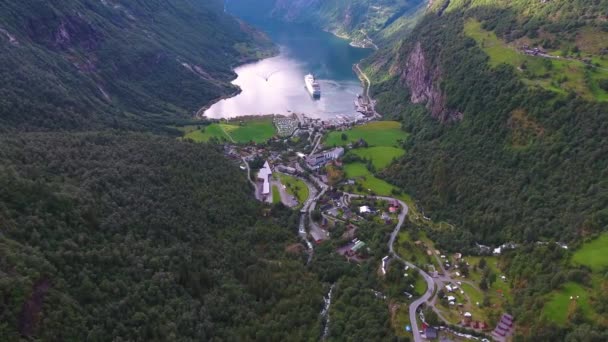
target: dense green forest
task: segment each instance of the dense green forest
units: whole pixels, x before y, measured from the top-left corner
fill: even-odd
[[[296,242],[296,215],[288,209],[275,208],[270,216],[262,215],[263,207],[252,199],[244,175],[210,146],[181,142],[156,136],[120,133],[33,134],[3,136],[0,141],[0,224],[2,228],[0,239],[0,290],[4,303],[0,310],[0,335],[6,341],[17,340],[20,335],[45,340],[266,340],[315,340],[319,337],[318,315],[321,309],[323,292],[320,282],[305,267],[301,256],[285,254],[285,245]]]
[[[202,341],[318,341],[324,331],[320,314],[330,283],[336,283],[336,305],[331,311],[335,323],[329,333],[334,341],[363,333],[371,339],[393,337],[384,300],[376,298],[369,289],[379,286],[374,271],[381,253],[369,259],[364,273],[333,252],[335,245],[321,247],[312,267],[306,267],[304,248],[297,239],[298,213],[281,206],[266,207],[254,199],[245,174],[214,145],[177,140],[171,127],[191,121],[194,111],[214,99],[236,90],[229,84],[233,65],[274,52],[265,35],[225,14],[221,1],[87,1],[7,2],[0,5],[0,72],[3,77],[0,95],[0,256],[0,341],[36,340],[47,341]],[[382,232],[375,246],[386,246]]]
[[[222,0],[3,1],[0,8],[0,225],[0,340],[101,341],[109,340],[316,341],[324,334],[320,312],[331,283],[334,289],[327,340],[395,340],[389,303],[409,287],[396,266],[384,279],[377,276],[379,260],[386,255],[390,226],[372,224],[359,226],[358,237],[367,242],[369,257],[359,264],[349,263],[334,250],[346,241],[335,240],[316,246],[313,262],[307,267],[297,236],[298,214],[280,205],[266,206],[254,201],[245,175],[216,146],[175,140],[170,127],[190,120],[199,108],[236,90],[230,83],[233,65],[275,53],[271,44],[262,33],[224,13]],[[510,240],[521,246],[502,255],[499,267],[508,277],[515,298],[508,308],[518,319],[517,340],[606,341],[606,270],[573,263],[572,252],[546,241],[564,241],[572,247],[608,229],[608,94],[602,72],[607,66],[608,0],[548,0],[436,0],[414,29],[410,15],[420,1],[296,1],[284,8],[269,0],[244,10],[314,24],[356,37],[364,31],[374,37],[382,49],[364,63],[381,113],[400,122],[409,135],[406,156],[378,175],[410,193],[426,216],[454,223],[456,228],[427,231],[440,249],[476,253],[475,242],[496,245]],[[538,313],[571,282],[589,293],[589,307],[568,312],[566,324],[556,324]],[[539,61],[521,56],[520,47],[531,43],[564,61]],[[427,101],[411,101],[422,92]]]
[[[525,84],[514,67],[504,64],[491,67],[487,54],[470,38],[463,34],[464,24],[470,17],[481,20],[486,28],[496,30],[499,35],[514,35],[521,25],[515,18],[518,12],[488,7],[474,7],[444,13],[441,18],[428,14],[410,36],[397,47],[387,48],[369,61],[369,69],[378,71],[375,75],[378,84],[374,90],[380,101],[380,112],[403,119],[403,127],[411,133],[406,147],[408,154],[383,175],[402,186],[418,200],[425,212],[439,219],[446,219],[457,224],[460,232],[446,232],[442,241],[450,249],[463,248],[477,242],[496,244],[508,241],[532,241],[554,239],[567,242],[607,228],[608,183],[607,134],[608,104],[586,100],[574,93],[559,93]],[[423,104],[414,105],[409,103],[411,92],[400,72],[406,72],[405,61],[418,43],[421,47],[429,70],[439,70],[438,88],[446,95],[445,111],[460,111],[463,117],[461,121],[446,124],[432,118]],[[567,17],[564,21],[548,22],[537,19],[537,27],[554,25],[563,35],[585,23]],[[516,35],[523,36],[537,31],[521,30]],[[454,246],[454,234],[459,234],[460,245]],[[384,63],[384,68],[377,68],[378,63]]]
[[[203,1],[171,0],[165,1],[76,0],[53,2],[37,1],[4,1],[0,6],[0,74],[3,81],[0,85],[0,128],[25,130],[54,129],[98,129],[106,127],[138,129],[154,129],[170,120],[191,118],[198,109],[213,100],[236,90],[229,82],[234,76],[232,68],[235,64],[264,56],[273,51],[271,44],[263,34],[225,14],[221,0]]]
[[[605,302],[606,271],[571,265],[571,253],[555,244],[539,245],[538,241],[561,241],[573,246],[608,229],[608,105],[602,92],[596,85],[601,85],[608,47],[608,30],[604,19],[608,9],[607,1],[471,1],[437,1],[408,37],[386,46],[365,62],[366,70],[372,74],[373,91],[379,102],[378,111],[400,121],[411,137],[405,142],[406,156],[381,174],[384,178],[409,192],[424,212],[435,220],[446,220],[455,224],[455,229],[432,230],[427,233],[441,249],[477,253],[476,243],[495,245],[510,241],[519,243],[520,247],[501,258],[500,269],[506,273],[514,292],[513,302],[508,310],[518,318],[517,340],[544,341],[600,341],[606,339]],[[547,318],[548,305],[558,298],[567,283],[589,295],[590,304],[567,312],[567,322],[559,324]],[[557,57],[524,56],[525,46],[538,47],[542,53],[568,59],[559,61]]]

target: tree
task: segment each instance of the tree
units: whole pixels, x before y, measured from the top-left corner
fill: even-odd
[[[322,214],[320,210],[319,209],[315,209],[311,214],[311,217],[314,222],[319,222],[322,218]]]
[[[342,133],[341,136],[341,140],[343,141],[347,141],[348,139],[348,135],[346,133]]]
[[[479,285],[481,290],[486,291],[488,290],[488,286],[486,278],[485,277],[481,279],[483,280],[481,280]]]
[[[423,310],[423,312],[426,323],[430,325],[435,327],[440,325],[441,323],[437,314],[431,307],[428,307]]]

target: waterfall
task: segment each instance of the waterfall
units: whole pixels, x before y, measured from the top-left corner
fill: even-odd
[[[333,284],[332,284],[327,295],[327,297],[324,297],[324,307],[322,311],[321,312],[321,317],[323,318],[324,322],[323,334],[321,338],[321,340],[325,340],[326,339],[329,332],[330,321],[330,317],[329,313],[332,297],[333,291],[335,287],[335,283]]]

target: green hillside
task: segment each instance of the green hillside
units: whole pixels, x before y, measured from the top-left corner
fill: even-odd
[[[0,74],[3,81],[0,85],[0,128],[34,129],[124,127],[138,128],[151,127],[170,120],[189,118],[201,107],[213,99],[234,91],[229,82],[234,76],[231,67],[238,63],[265,55],[270,51],[270,44],[262,34],[223,13],[222,1],[190,1],[184,0],[158,1],[77,0],[55,2],[37,1],[4,1],[0,6]]]
[[[265,0],[253,2],[246,0],[228,0],[227,4],[235,13],[244,17],[270,17],[294,22],[307,23],[326,30],[359,43],[365,43],[366,38],[381,38],[380,33],[391,26],[391,30],[397,30],[408,24],[405,18],[424,7],[425,2],[421,0],[331,0],[324,1],[310,0],[304,0],[289,2],[274,0]]]
[[[576,265],[567,265],[568,254],[557,247],[535,247],[537,241],[559,241],[576,245],[587,236],[608,230],[608,221],[605,209],[608,205],[608,152],[608,108],[605,85],[608,81],[608,27],[604,18],[608,12],[608,1],[550,1],[455,0],[435,2],[409,36],[402,36],[396,44],[385,45],[363,64],[372,78],[374,96],[379,100],[378,111],[401,122],[410,135],[405,145],[408,154],[382,173],[383,178],[412,195],[426,215],[436,221],[445,220],[454,224],[456,229],[430,231],[429,235],[440,248],[456,252],[478,253],[475,243],[497,245],[510,241],[526,245],[504,258],[503,271],[509,273],[515,298],[511,310],[522,327],[517,333],[525,340],[584,340],[594,336],[606,336],[605,308],[606,296],[602,289],[606,282],[601,263],[584,257],[583,251],[575,254]],[[559,286],[570,280],[570,288],[594,291],[576,306],[570,299],[570,293]],[[582,332],[581,325],[590,328]]]
[[[2,227],[0,238],[0,294],[3,298],[0,331],[3,341],[17,341],[21,337],[45,341],[174,340],[317,340],[319,335],[318,316],[323,295],[321,285],[305,267],[301,257],[287,255],[284,247],[297,242],[296,214],[289,210],[276,209],[271,217],[263,217],[261,204],[254,200],[244,173],[209,145],[181,142],[169,138],[127,133],[28,133],[17,135],[3,135],[0,141],[0,220]],[[293,324],[294,308],[298,308],[297,325]]]
[[[406,147],[408,152],[403,161],[384,173],[397,184],[404,187],[433,217],[456,222],[472,245],[474,240],[498,243],[510,240],[531,241],[546,239],[575,240],[583,230],[598,231],[606,228],[607,222],[598,214],[608,203],[608,189],[605,172],[608,161],[605,154],[608,107],[598,86],[607,75],[602,67],[604,56],[595,44],[580,45],[582,37],[591,42],[590,33],[608,38],[608,29],[600,18],[602,11],[596,1],[578,1],[589,5],[596,4],[595,18],[587,8],[574,7],[573,13],[588,13],[583,19],[565,15],[564,2],[553,1],[545,7],[528,5],[523,0],[507,6],[506,2],[472,2],[458,6],[455,1],[438,18],[436,12],[430,12],[398,48],[387,47],[367,61],[367,70],[373,74],[380,112],[395,114],[411,134]],[[526,55],[520,50],[522,45],[536,46],[553,36],[552,48],[542,48],[548,56],[572,44],[569,54],[557,59]],[[444,99],[430,110],[426,101],[411,104],[412,85],[421,89],[434,86]],[[462,113],[462,119],[452,115],[453,124],[442,124],[428,115],[438,107],[442,113]],[[415,50],[424,58],[423,70],[408,69],[406,62]],[[433,82],[422,84],[405,76],[417,72],[428,73]],[[587,67],[587,59],[597,61]],[[540,19],[549,14],[555,19]]]

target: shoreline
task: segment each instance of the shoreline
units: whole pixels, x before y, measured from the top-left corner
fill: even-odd
[[[363,85],[364,92],[362,95],[366,99],[372,110],[375,118],[382,119],[382,115],[376,111],[375,107],[376,101],[372,98],[370,94],[371,86],[371,81],[369,78],[360,67],[360,62],[353,65],[353,70],[360,80]]]
[[[243,91],[240,87],[236,86],[237,88],[234,92],[229,94],[223,95],[217,98],[212,100],[206,105],[200,108],[196,113],[194,117],[196,119],[211,119],[206,117],[205,118],[204,112],[220,101],[234,97],[238,95]],[[231,82],[235,80],[237,78],[235,77]]]
[[[374,42],[365,32],[365,39],[357,39],[351,38],[348,34],[344,34],[338,33],[336,30],[324,29],[322,30],[331,34],[340,39],[349,41],[349,45],[352,47],[364,49],[372,49],[376,51],[380,49],[378,47]]]
[[[234,85],[232,82],[238,78],[238,74],[235,71],[238,67],[276,57],[281,54],[281,49],[273,42],[275,48],[268,55],[261,58],[245,58],[231,66],[233,74],[233,78],[229,81],[236,89],[231,93],[222,95],[210,101],[198,109],[194,115],[194,119],[203,120],[203,119],[214,120],[233,120],[238,118],[247,117],[280,116],[287,117],[293,114],[268,114],[246,115],[242,115],[230,118],[222,118],[218,119],[205,117],[205,112],[220,101],[226,100],[232,98],[241,94],[243,90],[238,85]],[[323,31],[331,34],[340,39],[349,41],[349,45],[354,48],[379,50],[378,48],[368,36],[366,35],[368,42],[351,39],[347,34],[340,34],[334,30],[323,29]],[[363,94],[371,104],[371,98],[367,95],[371,86],[371,82],[367,82],[365,75],[360,75],[356,68],[362,60],[352,66],[353,71],[363,86]]]
[[[274,47],[271,52],[267,56],[260,58],[245,58],[234,65],[231,66],[233,76],[228,82],[236,87],[235,91],[229,94],[225,94],[218,97],[210,101],[206,104],[198,109],[193,117],[196,119],[205,119],[204,112],[220,101],[234,97],[240,94],[243,90],[238,86],[234,85],[232,82],[238,78],[238,74],[236,74],[235,69],[242,66],[275,57],[277,57],[281,52],[278,46],[274,45]]]

